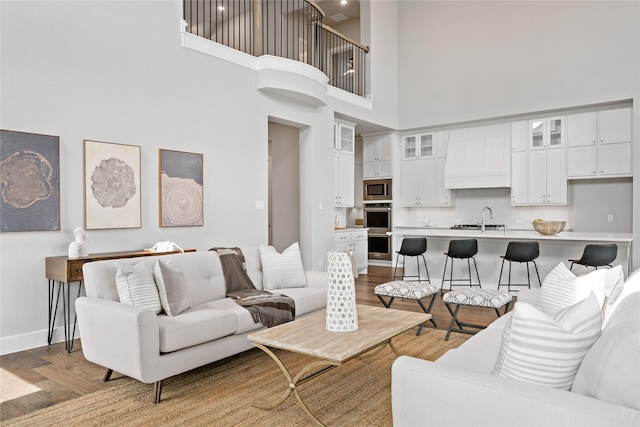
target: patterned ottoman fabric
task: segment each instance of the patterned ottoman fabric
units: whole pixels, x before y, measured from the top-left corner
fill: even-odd
[[[384,283],[376,286],[373,292],[377,295],[419,300],[436,293],[440,290],[437,287],[425,282],[416,282],[394,281],[392,282]]]
[[[507,292],[498,290],[478,289],[466,289],[464,290],[454,290],[447,293],[443,296],[443,302],[447,303],[474,306],[494,308],[498,308],[503,306],[512,300],[512,296]]]

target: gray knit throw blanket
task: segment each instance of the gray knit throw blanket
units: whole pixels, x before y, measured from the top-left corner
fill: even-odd
[[[245,259],[240,248],[224,248],[216,247],[211,249],[217,252],[220,258],[226,285],[226,295],[250,312],[255,323],[261,322],[265,327],[271,327],[291,321],[295,319],[295,303],[293,299],[287,296],[256,289],[248,275],[244,266]]]

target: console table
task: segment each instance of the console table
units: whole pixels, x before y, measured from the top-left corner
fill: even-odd
[[[83,281],[82,267],[85,263],[93,261],[172,254],[181,251],[162,252],[147,250],[137,250],[135,251],[128,251],[94,254],[82,257],[74,258],[63,256],[45,257],[46,275],[48,282],[48,310],[48,344],[51,344],[60,297],[62,292],[65,345],[67,352],[71,352],[76,328],[77,318],[75,315],[72,325],[70,321],[71,309],[70,286],[71,282],[78,282],[78,291],[75,298],[79,297]],[[184,249],[185,252],[194,252],[196,249]]]

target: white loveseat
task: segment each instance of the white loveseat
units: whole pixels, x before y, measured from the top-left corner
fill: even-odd
[[[640,269],[627,279],[622,292],[605,321],[601,334],[585,355],[575,377],[571,390],[562,390],[507,378],[493,374],[500,351],[503,331],[513,312],[501,317],[456,349],[450,350],[434,362],[404,356],[397,359],[392,366],[392,405],[394,426],[618,426],[640,426]],[[538,293],[537,289],[526,292],[521,291],[518,300],[536,304]]]
[[[264,326],[260,323],[255,323],[250,312],[226,296],[226,288],[220,259],[216,251],[203,251],[160,256],[182,271],[186,279],[191,302],[189,309],[173,317],[121,303],[116,286],[116,262],[141,262],[150,269],[154,268],[158,255],[143,258],[99,261],[84,264],[83,269],[86,296],[75,300],[83,352],[86,359],[107,368],[106,381],[114,370],[145,383],[155,383],[154,403],[159,402],[163,379],[170,377],[253,348],[247,338],[248,334]],[[308,286],[271,291],[290,296],[295,302],[296,318],[327,307],[327,272],[305,271]],[[262,289],[263,275],[259,248],[241,248],[246,262],[246,270],[256,289]]]

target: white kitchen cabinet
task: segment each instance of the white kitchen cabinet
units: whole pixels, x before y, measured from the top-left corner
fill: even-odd
[[[355,124],[339,120],[336,120],[334,124],[334,149],[335,151],[347,154],[354,155],[355,151]]]
[[[632,167],[631,162],[631,143],[605,144],[601,143],[598,147],[598,176],[631,176]]]
[[[392,161],[392,150],[391,135],[387,134],[388,135],[382,135],[364,136],[363,141],[363,162],[384,161]]]
[[[366,273],[368,268],[368,234],[366,229],[356,230],[347,230],[335,231],[335,251],[352,251],[356,265],[357,271],[360,273]]]
[[[365,162],[363,165],[363,179],[380,178],[385,178],[392,177],[392,161],[384,161],[382,162]]]
[[[600,144],[630,143],[631,141],[632,120],[631,107],[627,107],[625,108],[612,109],[598,112],[598,140]]]
[[[339,152],[334,152],[334,181],[335,207],[353,207],[355,204],[355,163],[354,156],[352,155]]]
[[[435,133],[424,133],[422,134],[407,135],[403,137],[403,159],[411,159],[430,158],[434,156],[434,145]]]
[[[528,121],[528,145],[529,149],[544,149],[564,146],[565,142],[564,117],[549,117],[547,118],[534,119]]]
[[[448,148],[449,133],[448,129],[435,132],[434,140],[434,155],[438,158],[446,157]]]
[[[392,178],[392,136],[388,134],[386,135],[379,135],[365,136],[363,139],[363,179]]]
[[[404,160],[402,163],[402,205],[406,207],[415,207],[436,206],[436,162],[435,158],[423,158],[425,159]]]
[[[512,151],[523,151],[527,149],[527,121],[521,120],[523,121],[516,121],[511,123],[511,147]]]
[[[567,174],[568,178],[585,177],[595,177],[598,175],[597,170],[597,165],[598,151],[597,146],[590,146],[568,147]]]
[[[568,178],[583,178],[631,176],[631,108],[618,108],[614,109],[574,114],[567,116],[567,137],[568,143],[567,174]]]
[[[512,169],[511,184],[511,206],[528,205],[527,189],[528,185],[527,160],[527,151],[518,151],[512,153],[512,160],[511,165]]]
[[[530,205],[546,205],[550,204],[563,205],[567,205],[567,194],[566,153],[565,149],[534,150],[528,151],[528,185],[527,189],[528,195],[528,201]]]
[[[444,207],[455,206],[455,194],[452,190],[444,188],[444,178],[446,158],[444,157],[438,157],[435,162],[436,166],[435,186],[436,206],[440,206]]]

